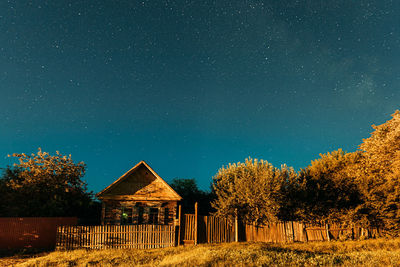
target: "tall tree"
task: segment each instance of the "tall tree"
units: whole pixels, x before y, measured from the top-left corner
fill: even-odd
[[[230,164],[226,167],[222,167],[213,178],[213,187],[216,197],[215,201],[212,204],[216,210],[218,215],[232,217],[238,214],[243,220],[250,223],[254,222],[258,224],[275,221],[279,219],[280,215],[288,213],[281,210],[285,203],[288,186],[297,175],[292,168],[287,168],[285,165],[281,170],[276,168],[266,161],[248,158],[244,163]]]
[[[81,216],[90,212],[92,201],[92,193],[88,192],[86,183],[81,180],[85,172],[85,164],[82,162],[74,163],[70,154],[68,157],[62,155],[57,151],[54,156],[42,151],[39,147],[37,154],[26,155],[25,153],[11,155],[19,160],[14,164],[14,168],[7,168],[1,180],[3,185],[3,190],[6,190],[9,197],[7,207],[3,207],[1,213],[7,216]]]
[[[306,221],[326,220],[333,221],[352,221],[358,205],[362,202],[362,197],[353,176],[349,170],[359,159],[361,156],[359,152],[351,153],[346,153],[340,149],[338,150],[324,154],[320,154],[320,158],[312,161],[310,166],[300,171],[298,187],[293,189],[298,193],[294,195],[297,200],[297,206],[295,209],[299,218]]]
[[[389,121],[377,126],[373,125],[374,130],[369,138],[364,139],[362,144],[359,147],[362,152],[363,157],[360,163],[355,170],[359,187],[365,197],[365,203],[358,208],[365,214],[368,214],[369,218],[377,223],[381,222],[389,232],[395,234],[399,234],[400,216],[400,112],[397,110]]]

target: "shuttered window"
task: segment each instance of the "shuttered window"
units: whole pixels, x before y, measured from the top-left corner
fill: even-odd
[[[144,207],[143,210],[143,224],[149,224],[150,218],[150,207]]]
[[[140,211],[141,207],[133,207],[132,210],[132,224],[139,224],[140,222]]]
[[[165,224],[165,208],[162,207],[158,209],[158,224]]]

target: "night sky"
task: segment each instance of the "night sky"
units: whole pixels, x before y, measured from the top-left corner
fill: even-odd
[[[353,152],[372,130],[371,125],[384,123],[400,105],[400,0],[348,1],[305,0],[301,1],[234,1],[230,0],[198,1],[53,1],[3,1],[0,6],[0,168],[14,163],[6,154],[37,152],[38,147],[53,154],[57,150],[87,164],[86,180],[91,190],[98,192],[143,159],[168,182],[173,178],[195,178],[202,189],[208,189],[212,178],[221,166],[251,157],[267,160],[277,167],[285,163],[298,169],[306,166],[320,154],[340,148]]]

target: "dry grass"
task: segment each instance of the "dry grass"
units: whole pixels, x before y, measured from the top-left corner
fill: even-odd
[[[182,247],[164,249],[142,250],[133,249],[125,250],[77,250],[69,252],[53,252],[45,256],[32,259],[20,265],[25,266],[182,266],[300,266],[329,266],[333,265],[374,266],[400,266],[400,239],[378,239],[359,241],[299,243],[285,244],[245,243],[236,243]]]

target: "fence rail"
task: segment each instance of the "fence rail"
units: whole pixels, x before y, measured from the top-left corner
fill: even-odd
[[[58,228],[57,235],[57,249],[61,250],[65,250],[81,248],[95,249],[116,248],[136,248],[145,249],[171,247],[175,245],[175,227],[168,225],[105,225],[101,226],[63,226]]]

